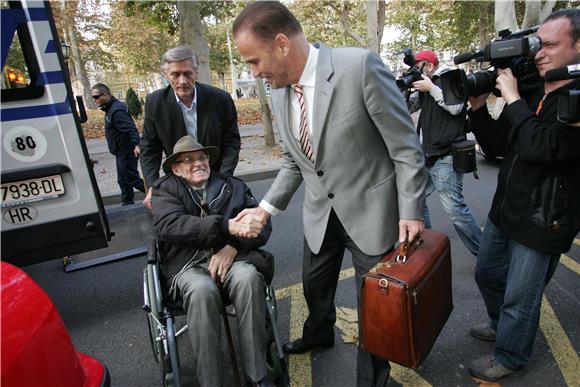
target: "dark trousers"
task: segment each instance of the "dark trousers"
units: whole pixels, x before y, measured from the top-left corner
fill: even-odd
[[[355,278],[357,294],[357,309],[360,321],[361,292],[362,276],[379,261],[384,254],[373,256],[369,256],[360,251],[348,235],[333,210],[331,211],[326,232],[322,246],[318,254],[313,254],[305,240],[304,243],[303,280],[304,295],[309,309],[309,315],[303,327],[303,342],[308,343],[330,343],[334,341],[334,326],[336,319],[336,311],[334,301],[343,256],[346,248],[351,252],[355,273]],[[388,361],[363,351],[359,345],[357,361],[357,387],[379,387],[386,386],[390,370]],[[362,334],[359,323],[359,342],[362,342]]]
[[[121,197],[122,205],[129,205],[134,203],[134,188],[145,193],[145,189],[143,181],[140,177],[137,167],[137,159],[133,153],[124,155],[116,155],[117,180],[121,191]]]

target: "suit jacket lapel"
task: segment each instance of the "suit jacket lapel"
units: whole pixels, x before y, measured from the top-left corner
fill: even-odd
[[[163,129],[169,131],[167,132],[183,133],[187,134],[183,117],[183,114],[177,102],[175,93],[171,86],[168,86],[168,90],[166,98],[166,102],[168,106],[166,113],[168,127]],[[171,126],[177,123],[177,128],[172,128]],[[173,117],[179,117],[180,119],[175,120]]]
[[[319,54],[316,72],[316,84],[315,82],[313,117],[314,124],[313,129],[313,149],[316,160],[317,160],[318,149],[323,133],[326,129],[327,118],[328,112],[334,89],[333,85],[329,81],[334,72],[331,57],[331,53],[329,48],[323,44],[319,44]]]
[[[197,103],[196,107],[197,113],[197,133],[198,141],[203,144],[206,142],[206,133],[208,129],[209,113],[209,109],[207,108],[208,100],[208,95],[205,89],[200,85],[196,82],[195,86],[197,95]]]

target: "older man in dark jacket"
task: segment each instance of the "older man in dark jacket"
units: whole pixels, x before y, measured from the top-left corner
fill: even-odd
[[[194,350],[194,368],[199,384],[203,386],[223,386],[222,356],[220,343],[222,299],[218,287],[220,283],[237,312],[240,342],[247,377],[261,386],[272,385],[266,375],[266,355],[267,335],[265,327],[264,276],[272,276],[272,271],[261,274],[252,263],[263,261],[264,257],[258,248],[266,243],[271,231],[270,224],[259,233],[260,225],[232,219],[243,209],[258,206],[249,189],[241,180],[211,172],[210,165],[218,161],[219,150],[214,146],[203,147],[190,136],[184,136],[176,144],[171,155],[163,162],[163,169],[166,175],[155,183],[152,197],[153,207],[153,229],[159,243],[161,258],[161,271],[172,295],[180,294],[188,317],[189,336]],[[243,239],[236,236],[248,233],[253,234],[256,239]]]

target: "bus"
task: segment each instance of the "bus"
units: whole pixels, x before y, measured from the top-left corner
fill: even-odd
[[[105,211],[85,142],[66,64],[50,7],[47,1],[1,1],[1,52],[2,80],[0,117],[1,123],[1,176],[0,185],[1,229],[1,260],[22,266],[107,247],[111,236]]]

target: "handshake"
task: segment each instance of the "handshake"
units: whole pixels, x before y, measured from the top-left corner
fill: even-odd
[[[271,215],[270,213],[260,207],[248,208],[240,212],[236,217],[229,220],[228,224],[229,234],[243,238],[256,238],[264,228]]]

